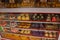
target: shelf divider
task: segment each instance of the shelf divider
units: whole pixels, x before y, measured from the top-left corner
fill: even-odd
[[[38,13],[60,13],[60,8],[0,8],[0,12],[27,12]]]

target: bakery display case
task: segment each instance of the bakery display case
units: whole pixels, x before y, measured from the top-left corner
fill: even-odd
[[[60,39],[60,0],[0,0],[0,40],[60,40],[59,37]]]
[[[60,14],[58,13],[30,13],[24,12],[16,13],[12,12],[14,13],[6,12],[7,13],[2,12],[4,13],[0,13],[0,30],[1,34],[0,32],[2,38],[4,38],[0,40],[58,40],[59,36],[60,26]]]

